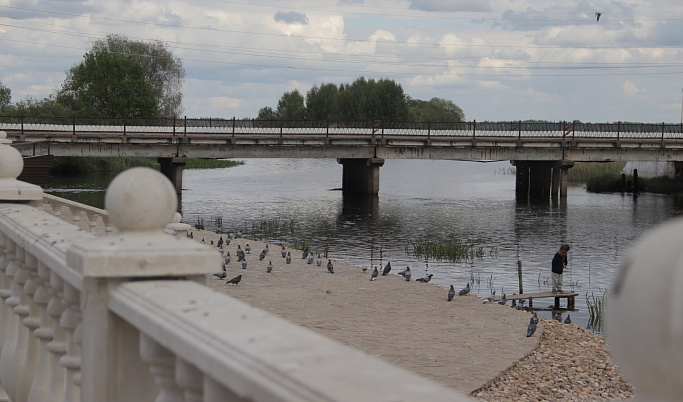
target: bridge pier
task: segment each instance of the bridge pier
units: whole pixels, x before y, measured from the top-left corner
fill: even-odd
[[[345,159],[337,159],[338,163],[342,164],[343,168],[342,189],[343,193],[351,193],[360,194],[377,195],[379,191],[379,169],[384,163],[384,159],[378,158],[373,158],[351,159],[343,158]]]
[[[186,164],[186,157],[160,157],[156,159],[160,164],[160,171],[170,180],[174,187],[178,198],[178,203],[177,208],[178,212],[181,212],[182,198],[182,174],[183,168]]]
[[[568,169],[574,166],[574,162],[568,161],[511,161],[516,168],[516,193],[518,199],[526,199],[528,196],[535,200],[539,200],[556,199],[558,195],[558,189],[560,198],[566,198],[567,194],[568,176]]]

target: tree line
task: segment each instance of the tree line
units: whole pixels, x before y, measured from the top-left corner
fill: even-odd
[[[465,115],[461,108],[449,100],[435,97],[428,101],[413,99],[405,94],[400,84],[388,79],[377,80],[360,77],[350,84],[323,83],[319,86],[315,85],[304,95],[296,89],[283,94],[275,109],[268,106],[259,109],[257,120],[298,120],[341,121],[368,121],[372,120],[395,121],[424,121],[457,122],[464,121]]]

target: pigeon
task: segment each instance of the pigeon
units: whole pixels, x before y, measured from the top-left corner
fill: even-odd
[[[287,254],[287,252],[284,245],[282,245],[281,252],[282,257],[285,258]]]
[[[391,271],[391,266],[389,261],[386,266],[385,266],[383,270],[382,275],[385,276]]]
[[[495,290],[493,290],[491,295],[487,297],[487,299],[482,303],[490,303],[494,301],[495,297]]]
[[[222,236],[221,236],[218,241],[217,245],[219,248],[224,244],[224,240],[223,240]]]
[[[192,232],[188,232],[187,237],[188,238],[193,239],[193,234]]]
[[[535,322],[531,322],[528,327],[527,332],[527,337],[530,337],[535,333],[537,325]]]
[[[539,321],[539,319],[536,312],[533,312],[533,316],[530,319],[530,323],[537,324]]]
[[[568,315],[564,321],[565,324],[571,324],[571,320],[570,315],[569,313]]]
[[[329,272],[333,274],[334,273],[333,266],[333,265],[330,259],[328,259],[327,268]]]
[[[271,272],[273,268],[272,261],[269,261],[269,263],[267,267],[267,272],[269,273]]]
[[[307,263],[308,264],[312,264],[314,262],[315,258],[314,254],[312,253],[308,256]]]
[[[368,267],[364,266],[362,268],[363,273],[364,271],[365,273],[368,269]]]
[[[203,238],[202,237],[201,244],[205,244],[205,239]]]
[[[264,249],[264,250],[267,254],[269,251],[269,244],[267,243]]]
[[[599,22],[599,20],[602,14],[601,12],[595,12],[596,20],[596,22]]]
[[[217,277],[217,279],[225,279],[227,275],[227,272],[225,271],[220,271],[222,272],[215,273],[212,275]]]
[[[448,292],[448,296],[447,300],[449,301],[453,301],[452,300],[455,295],[455,290],[453,286],[454,285],[450,285],[450,288]]]
[[[498,304],[502,305],[506,305],[507,301],[506,294],[503,294],[503,295],[500,301],[498,301]]]
[[[291,253],[289,252],[287,252],[286,259],[286,263],[289,264],[291,263],[291,258],[292,260]]]
[[[422,282],[426,283],[430,281],[433,275],[434,274],[430,274],[425,277],[417,279],[416,278],[416,282]]]
[[[406,281],[410,281],[410,280],[412,276],[411,270],[407,269],[404,275],[406,279]]]
[[[372,273],[370,281],[372,281],[376,280],[379,274],[378,268],[376,267],[375,266],[373,273]]]
[[[219,252],[221,255],[222,257],[224,254],[224,250],[222,246],[219,248]]]
[[[398,275],[406,277],[405,276],[408,271],[409,272],[410,272],[410,268],[408,267],[403,271],[399,272]]]
[[[245,246],[244,251],[245,249],[246,254],[250,254],[251,248],[249,244],[247,243]]]
[[[241,281],[242,275],[238,275],[238,276],[227,281],[226,284],[232,284],[239,285],[237,284]]]
[[[243,234],[241,233],[243,232],[239,231],[235,234],[235,238],[241,238]]]
[[[309,253],[309,252],[307,248],[303,251],[302,258],[302,259],[306,259],[308,257]]]
[[[319,252],[317,255],[316,262],[317,266],[319,266],[319,268],[322,264],[322,258]]]
[[[264,250],[260,253],[259,257],[259,261],[262,261],[265,257],[267,253],[266,250]]]
[[[242,269],[246,269],[247,265],[247,261],[245,260],[243,260],[242,263]]]
[[[470,286],[469,282],[468,282],[465,288],[462,289],[459,293],[459,295],[467,295],[470,291]]]
[[[521,299],[517,305],[516,308],[517,310],[521,310],[524,309],[524,305],[526,301],[525,299]]]
[[[231,240],[230,238],[226,238],[225,243],[224,242],[225,246],[231,245],[230,244]]]
[[[241,261],[245,259],[244,252],[241,248],[240,245],[238,245],[236,253],[238,258],[238,262]]]
[[[231,260],[231,256],[228,250],[226,257],[225,255],[224,265],[225,263],[225,265],[229,264]]]
[[[212,239],[210,242],[210,246],[215,248],[216,246],[214,242],[213,241]]]

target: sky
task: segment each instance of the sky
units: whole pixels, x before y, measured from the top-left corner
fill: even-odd
[[[191,0],[0,0],[0,83],[11,89],[13,103],[30,97],[42,99],[59,89],[71,67],[79,63],[94,41],[112,34],[121,34],[133,40],[160,40],[181,60],[185,69],[183,115],[188,117],[253,118],[263,106],[275,108],[283,93],[297,89],[304,95],[314,85],[351,83],[358,78],[395,80],[411,98],[426,100],[436,97],[451,100],[463,109],[467,121],[501,121],[533,119],[559,121],[609,122],[620,121],[683,123],[683,1],[677,0],[586,1],[546,0],[306,0]]]

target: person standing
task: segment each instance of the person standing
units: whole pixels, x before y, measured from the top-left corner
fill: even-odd
[[[563,276],[563,272],[567,265],[567,253],[571,247],[567,244],[562,244],[559,249],[555,254],[552,261],[552,292],[556,293],[557,292],[562,293]]]

